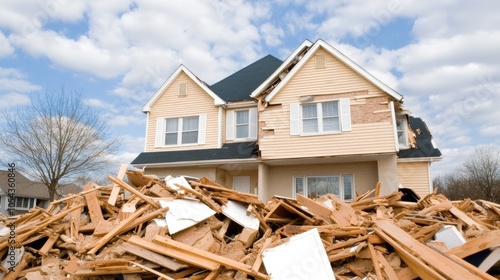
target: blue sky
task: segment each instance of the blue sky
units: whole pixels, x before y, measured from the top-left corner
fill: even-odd
[[[293,0],[261,1],[226,0],[216,1],[188,0],[179,1],[127,0],[92,1],[84,0],[18,0],[0,2],[0,110],[9,110],[28,104],[30,94],[59,89],[82,91],[87,102],[103,112],[103,116],[109,120],[112,131],[122,138],[122,148],[115,156],[117,162],[129,163],[144,148],[145,116],[140,109],[163,81],[182,63],[202,79],[211,84],[268,54],[283,59],[305,39],[314,41],[320,38],[331,44],[405,97],[405,105],[413,115],[425,119],[445,159],[432,165],[435,175],[450,171],[479,145],[500,142],[500,58],[500,2],[492,0],[470,1],[448,0],[430,4],[425,1],[374,0],[370,1]]]

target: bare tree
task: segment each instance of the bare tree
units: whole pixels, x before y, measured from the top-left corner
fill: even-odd
[[[449,198],[453,200],[468,198],[475,199],[483,199],[495,202],[500,203],[500,147],[491,144],[478,146],[465,162],[452,172],[440,177],[434,179],[435,186],[438,186],[438,190],[443,193]]]
[[[98,111],[84,103],[80,92],[75,91],[68,93],[63,89],[59,92],[47,92],[31,97],[31,105],[24,107],[20,107],[13,113],[5,113],[6,125],[0,133],[0,143],[7,153],[9,160],[14,160],[23,164],[20,169],[29,175],[41,181],[48,189],[50,200],[54,199],[60,183],[63,178],[74,177],[102,170],[110,161],[110,153],[117,148],[117,138],[108,136],[107,123]]]

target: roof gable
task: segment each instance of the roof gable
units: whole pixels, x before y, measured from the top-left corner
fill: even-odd
[[[209,87],[218,95],[227,102],[250,100],[252,92],[262,84],[283,62],[277,58],[271,55],[268,55],[229,76]]]
[[[161,86],[142,108],[143,112],[149,112],[154,104],[160,97],[169,86],[178,78],[181,73],[185,73],[188,76],[210,96],[214,99],[214,105],[221,105],[225,104],[224,100],[223,100],[216,94],[202,81],[191,72],[188,68],[181,64],[174,72]]]
[[[283,79],[280,83],[276,85],[269,94],[265,97],[265,101],[270,102],[274,97],[294,76],[316,52],[320,48],[322,48],[332,55],[347,66],[372,83],[377,87],[399,101],[403,101],[403,96],[398,93],[372,75],[363,68],[354,62],[335,48],[320,39],[314,43],[311,47],[305,54]],[[273,80],[282,73],[277,71],[272,74],[276,76],[270,80]],[[254,92],[253,95],[255,97],[262,93],[263,88],[258,92]],[[303,48],[303,43],[302,45],[297,49]]]

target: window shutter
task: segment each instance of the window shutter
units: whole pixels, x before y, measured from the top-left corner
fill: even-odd
[[[199,115],[199,119],[198,138],[198,144],[205,144],[206,125],[207,119],[207,114],[201,114]]]
[[[290,135],[299,135],[300,133],[300,104],[298,103],[291,103],[290,106]]]
[[[340,104],[341,124],[341,130],[344,131],[350,131],[352,130],[351,125],[350,106],[350,99],[348,98],[344,98],[340,99]]]
[[[157,118],[156,124],[155,141],[155,147],[160,147],[164,146],[165,125],[165,119],[163,118]]]
[[[234,140],[235,136],[235,111],[226,111],[226,140]]]
[[[250,108],[249,111],[249,138],[256,139],[257,137],[257,124],[258,120],[257,113],[257,108]]]

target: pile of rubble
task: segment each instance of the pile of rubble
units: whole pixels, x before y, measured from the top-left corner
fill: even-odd
[[[187,180],[183,177],[159,179],[134,171],[127,171],[124,165],[117,176],[108,178],[112,184],[103,187],[89,182],[82,192],[51,203],[47,209],[35,208],[13,220],[4,216],[0,232],[0,253],[3,260],[0,272],[4,279],[230,279],[495,279],[492,271],[500,256],[500,205],[486,201],[450,201],[440,194],[431,194],[420,200],[410,193],[400,191],[384,196],[378,194],[381,185],[347,203],[330,194],[314,200],[298,194],[296,199],[275,196],[265,204],[254,195],[235,191],[204,178],[197,180]]]

